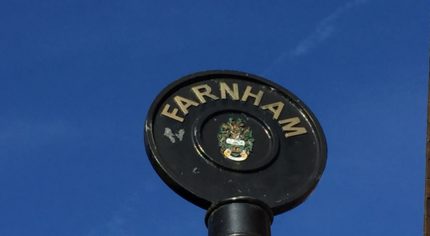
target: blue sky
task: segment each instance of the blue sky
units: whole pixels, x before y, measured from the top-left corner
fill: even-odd
[[[227,69],[240,70],[264,76],[287,88],[305,101],[318,118],[326,134],[329,152],[326,170],[317,188],[305,203],[293,210],[276,217],[272,227],[273,235],[376,235],[422,235],[425,156],[425,134],[430,6],[427,1],[338,0],[326,1],[307,0],[277,1],[6,1],[0,3],[0,235],[124,236],[145,235],[205,235],[204,211],[179,197],[162,182],[153,170],[145,154],[143,142],[143,123],[150,104],[160,90],[179,77],[193,72],[211,69]]]

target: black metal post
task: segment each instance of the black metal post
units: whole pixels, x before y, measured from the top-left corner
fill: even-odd
[[[248,200],[228,200],[215,205],[208,210],[206,217],[206,223],[208,230],[208,236],[270,236],[271,234],[270,228],[273,218],[273,214],[271,210],[267,205],[259,201],[246,199]]]

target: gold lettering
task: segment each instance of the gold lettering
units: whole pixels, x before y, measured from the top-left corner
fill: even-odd
[[[285,136],[286,138],[290,137],[307,133],[307,130],[303,127],[293,127],[296,125],[300,123],[300,119],[297,117],[292,117],[294,118],[290,118],[279,121],[279,124],[287,124],[283,126],[282,125],[282,130],[285,131]]]
[[[230,97],[234,100],[239,100],[239,94],[238,85],[237,83],[233,83],[233,90],[225,83],[224,82],[220,82],[220,89],[221,97],[222,99],[226,99],[226,94],[228,93]]]
[[[179,96],[175,96],[174,99],[174,100],[177,104],[184,115],[188,114],[188,108],[191,106],[197,106],[200,104],[192,100]]]
[[[252,88],[251,86],[247,86],[243,95],[241,99],[241,101],[247,101],[248,97],[253,97],[255,99],[253,104],[256,106],[258,106],[261,100],[263,95],[263,91],[259,90],[260,91],[256,94],[251,93]]]
[[[205,84],[201,85],[195,86],[191,88],[194,93],[201,103],[206,103],[206,101],[205,96],[211,98],[215,100],[219,99],[218,97],[212,94],[211,93],[211,88],[209,85]]]
[[[181,122],[185,121],[183,120],[185,119],[177,115],[178,111],[178,109],[177,108],[173,108],[173,111],[169,111],[170,105],[168,104],[166,104],[163,109],[161,113],[161,115],[163,115],[178,121]]]
[[[277,120],[279,117],[281,113],[284,106],[284,103],[279,101],[279,102],[268,104],[260,107],[265,110],[267,109],[273,113],[273,119]]]

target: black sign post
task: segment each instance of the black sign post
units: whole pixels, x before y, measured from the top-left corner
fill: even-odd
[[[270,226],[274,215],[287,211],[302,203],[318,183],[326,163],[326,144],[323,132],[316,119],[307,107],[289,91],[274,83],[257,76],[235,71],[210,71],[189,75],[173,83],[161,92],[150,108],[145,126],[145,142],[149,158],[154,168],[167,185],[187,200],[207,210],[206,223],[210,236],[235,235],[270,235]]]

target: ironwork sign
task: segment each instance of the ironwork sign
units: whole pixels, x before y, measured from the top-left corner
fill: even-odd
[[[209,71],[189,75],[171,84],[160,93],[150,108],[145,126],[145,142],[150,161],[155,169],[164,181],[181,196],[201,207],[207,209],[212,205],[227,199],[243,198],[256,199],[265,203],[276,215],[298,205],[307,197],[317,184],[324,169],[326,161],[326,144],[323,132],[316,118],[301,100],[284,88],[258,76],[236,71]]]

